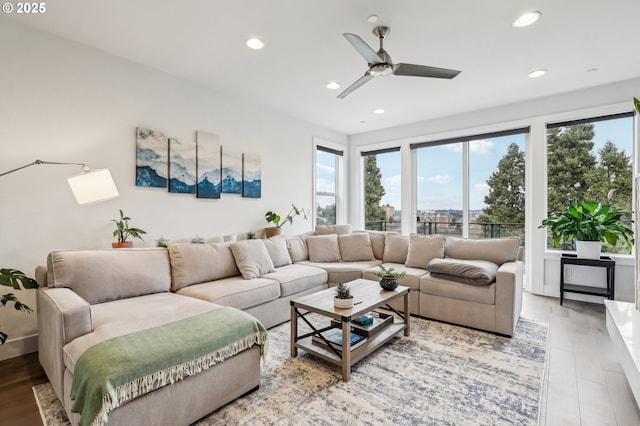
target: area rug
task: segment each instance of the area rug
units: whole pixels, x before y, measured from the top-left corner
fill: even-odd
[[[397,337],[352,367],[351,381],[342,382],[340,368],[300,351],[297,358],[290,358],[289,323],[270,329],[271,340],[267,362],[263,365],[260,389],[227,405],[196,423],[197,426],[223,425],[270,425],[275,424],[308,425],[386,425],[537,425],[542,385],[548,349],[548,324],[521,318],[513,339],[449,324],[412,317],[410,337]],[[69,422],[49,383],[34,387],[34,392],[45,426],[67,426]],[[314,315],[313,322],[327,320]]]

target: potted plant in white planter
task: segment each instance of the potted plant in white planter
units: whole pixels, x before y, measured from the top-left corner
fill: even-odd
[[[570,241],[575,240],[578,258],[600,259],[601,243],[606,242],[615,246],[619,240],[625,241],[630,252],[634,243],[633,230],[623,225],[623,215],[631,213],[627,211],[615,211],[610,205],[593,202],[583,202],[576,205],[569,205],[567,212],[555,213],[548,218],[543,220],[540,228],[548,227],[551,231],[554,246],[558,245],[561,240]]]
[[[270,227],[265,228],[265,234],[267,238],[277,235],[281,234],[281,227],[286,223],[292,224],[293,220],[293,217],[297,216],[302,215],[305,220],[307,219],[307,215],[305,210],[297,208],[293,203],[292,208],[284,219],[281,218],[281,216],[272,211],[265,212],[265,218],[268,223],[272,223],[275,225]]]
[[[116,228],[113,232],[113,236],[117,237],[118,241],[111,244],[113,248],[122,248],[131,247],[132,243],[133,242],[127,241],[129,236],[143,240],[142,235],[147,233],[143,230],[138,228],[133,228],[129,226],[129,222],[132,218],[124,216],[123,211],[119,209],[120,215],[120,220],[110,220],[116,223]]]
[[[379,265],[380,270],[374,274],[380,278],[379,283],[382,289],[387,290],[394,290],[399,284],[398,280],[403,278],[406,276],[406,272],[396,272],[393,267],[386,268],[382,265]]]
[[[335,289],[334,306],[337,308],[351,308],[353,305],[353,297],[350,292],[350,288],[344,283],[339,283]]]

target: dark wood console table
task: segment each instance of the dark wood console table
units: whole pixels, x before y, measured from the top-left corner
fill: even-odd
[[[599,259],[593,259],[577,258],[577,255],[571,254],[562,254],[561,260],[560,283],[560,304],[563,305],[564,292],[576,293],[590,295],[601,296],[613,300],[615,289],[615,262],[611,257],[603,256]],[[601,267],[606,267],[606,288],[572,284],[565,284],[564,275],[565,265],[577,265]]]

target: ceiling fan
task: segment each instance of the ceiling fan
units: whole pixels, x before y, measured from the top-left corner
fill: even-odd
[[[353,46],[367,62],[369,67],[363,76],[337,96],[343,98],[373,78],[391,74],[403,76],[409,76],[452,79],[462,71],[434,67],[402,63],[393,64],[390,55],[383,49],[383,40],[390,33],[390,28],[385,26],[379,26],[373,29],[373,34],[380,40],[380,49],[376,52],[365,42],[359,36],[349,33],[342,34]]]

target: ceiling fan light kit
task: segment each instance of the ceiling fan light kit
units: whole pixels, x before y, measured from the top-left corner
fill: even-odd
[[[366,61],[369,67],[363,76],[337,96],[342,99],[373,78],[384,76],[391,74],[402,76],[451,79],[458,75],[462,71],[427,66],[402,63],[394,64],[389,54],[384,50],[383,41],[390,31],[389,27],[383,26],[378,26],[373,29],[373,33],[379,40],[380,47],[377,52],[372,48],[357,35],[349,33],[344,33],[343,35]]]

